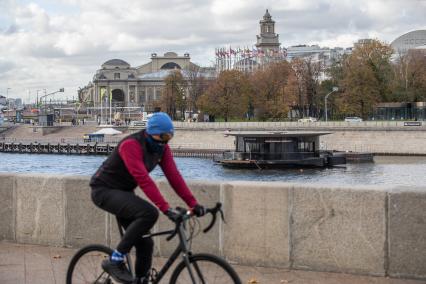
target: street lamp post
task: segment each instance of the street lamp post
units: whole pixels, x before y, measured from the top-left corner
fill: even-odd
[[[8,93],[11,88],[7,88],[6,91],[6,99],[8,103],[8,110],[10,110],[10,100],[8,94]]]
[[[334,87],[333,86],[332,91],[327,94],[326,95],[324,99],[325,107],[325,119],[326,123],[328,120],[328,116],[327,111],[328,113],[327,106],[327,100],[328,96],[332,94],[333,92],[337,92],[338,91],[338,87]]]
[[[184,94],[182,97],[182,111],[181,109],[182,120],[185,121],[186,104],[186,98]]]
[[[36,90],[36,107],[38,110],[39,99],[38,95],[39,91],[42,91],[40,90]]]
[[[46,89],[44,89],[45,95],[44,95],[40,97],[40,101],[42,104],[43,111],[46,116],[47,114],[47,96],[53,95],[60,92],[64,92],[64,88],[60,88],[59,90],[51,93],[46,94]],[[37,89],[37,95],[38,93],[39,89],[38,91]],[[44,104],[43,101],[43,97],[44,99]]]

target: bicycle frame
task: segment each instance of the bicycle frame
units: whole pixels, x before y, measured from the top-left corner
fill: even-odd
[[[153,282],[151,283],[155,284],[159,283],[164,276],[179,256],[181,253],[185,263],[188,269],[188,271],[193,283],[195,283],[195,278],[190,266],[190,262],[189,258],[192,253],[189,249],[187,238],[185,232],[184,226],[184,222],[181,222],[178,228],[177,234],[179,238],[179,245],[168,259],[161,269],[157,274]],[[149,238],[164,235],[172,235],[176,230],[168,230],[144,235],[143,234],[142,238]],[[127,254],[126,259],[127,257],[127,262],[128,268],[132,275],[134,275],[130,254]],[[122,238],[124,233],[121,225],[117,217],[117,222],[121,238]]]

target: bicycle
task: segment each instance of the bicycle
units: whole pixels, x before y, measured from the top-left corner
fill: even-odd
[[[164,235],[168,235],[167,239],[168,241],[178,235],[179,239],[178,246],[159,271],[152,267],[149,279],[149,283],[156,284],[160,282],[173,264],[180,255],[184,258],[174,269],[170,278],[169,284],[189,283],[196,284],[212,284],[216,283],[227,284],[241,284],[241,280],[233,268],[223,259],[215,255],[202,253],[198,254],[193,254],[191,250],[192,239],[194,238],[195,226],[195,217],[191,212],[185,209],[177,207],[176,209],[179,213],[174,229],[145,235],[141,238],[149,238]],[[84,247],[77,252],[71,260],[67,270],[66,281],[67,284],[93,283],[100,284],[109,284],[116,283],[101,267],[102,259],[109,258],[113,251],[111,248],[103,245],[96,244]],[[217,213],[224,220],[221,202],[214,207],[206,209],[207,214],[211,214],[212,218],[210,223],[202,232],[207,233],[214,225],[217,218]],[[132,262],[129,253],[126,260],[127,269],[134,275]],[[120,236],[123,237],[123,229],[117,218]]]

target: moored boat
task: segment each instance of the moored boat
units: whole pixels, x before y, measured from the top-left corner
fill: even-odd
[[[324,151],[320,149],[320,136],[330,134],[330,132],[296,131],[240,131],[236,132],[228,131],[226,134],[230,136],[235,136],[235,151],[227,151],[216,161],[226,167],[235,168],[257,168],[261,169],[274,168],[299,167],[326,167],[346,164],[346,159],[344,153],[334,153],[330,151]]]

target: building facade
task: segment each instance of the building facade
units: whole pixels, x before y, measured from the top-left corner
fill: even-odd
[[[264,66],[269,63],[285,60],[286,53],[285,49],[280,48],[279,35],[275,33],[275,21],[273,21],[268,9],[259,23],[260,31],[259,35],[256,36],[257,42],[252,48],[247,47],[241,48],[223,47],[225,48],[217,48],[215,53],[216,57],[216,70],[218,73],[225,70],[235,69],[244,72],[252,72]]]
[[[409,50],[414,49],[420,49],[425,47],[426,45],[426,30],[415,30],[417,31],[412,31],[400,36],[391,43],[391,46],[394,50],[395,54],[399,55],[403,55],[407,54]]]
[[[160,100],[165,83],[164,82],[165,78],[177,70],[181,72],[184,79],[188,81],[195,76],[201,76],[207,79],[212,79],[215,75],[214,69],[204,68],[198,66],[190,61],[190,57],[188,53],[180,56],[173,52],[167,52],[162,57],[153,52],[150,62],[139,66],[133,67],[125,61],[120,59],[111,59],[102,64],[100,69],[96,71],[92,81],[86,86],[79,90],[79,100],[84,103],[101,112],[105,109],[111,109],[125,111],[138,110],[153,111],[154,102]],[[188,94],[188,90],[183,90]]]
[[[279,34],[275,33],[275,22],[267,9],[259,23],[260,33],[256,37],[256,44],[251,48],[234,48],[230,47],[220,48],[216,48],[216,71],[219,72],[226,70],[234,69],[245,72],[252,72],[267,65],[268,63],[286,60],[290,62],[297,58],[309,60],[313,62],[320,62],[324,68],[331,66],[333,62],[339,59],[344,55],[352,53],[352,48],[346,48],[334,47],[336,48],[321,47],[317,45],[303,45],[291,46],[287,48],[282,48],[279,39]],[[325,71],[322,76],[325,78]]]

